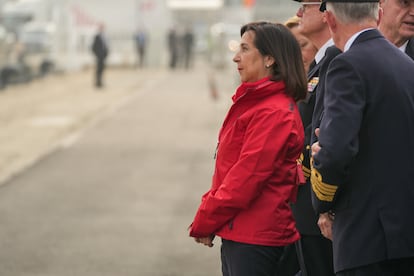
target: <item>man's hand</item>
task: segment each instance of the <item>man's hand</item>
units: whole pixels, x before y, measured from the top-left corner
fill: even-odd
[[[332,240],[332,235],[333,217],[328,213],[323,213],[319,215],[318,224],[319,227],[323,236],[328,239],[331,240]]]
[[[311,155],[312,157],[319,152],[321,148],[319,144],[319,142],[316,142],[312,144],[311,149]],[[319,128],[316,128],[315,130],[315,134],[318,138],[319,136]]]

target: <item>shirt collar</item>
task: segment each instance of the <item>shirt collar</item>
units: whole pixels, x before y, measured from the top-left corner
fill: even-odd
[[[403,52],[405,52],[409,41],[408,39],[403,45],[398,48]]]
[[[366,31],[374,29],[375,28],[368,28],[363,30],[362,30],[359,32],[358,32],[351,36],[351,37],[346,43],[344,48],[344,52],[347,52],[345,51],[349,50],[353,43],[360,34]]]
[[[327,48],[334,45],[333,39],[332,38],[328,40],[317,52],[314,59],[317,64],[320,62],[325,55]]]

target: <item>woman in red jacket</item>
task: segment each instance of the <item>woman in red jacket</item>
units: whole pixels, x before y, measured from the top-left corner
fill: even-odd
[[[211,189],[203,195],[201,204],[189,229],[190,235],[197,242],[210,246],[216,234],[222,238],[221,258],[222,262],[222,271],[224,276],[274,276],[276,271],[276,263],[282,252],[283,247],[300,239],[288,203],[295,198],[300,170],[298,169],[297,160],[302,150],[304,135],[301,119],[295,103],[306,96],[306,80],[300,48],[295,38],[286,27],[281,24],[262,22],[246,24],[241,29],[241,40],[239,48],[233,59],[237,66],[242,83],[232,98],[233,103],[226,117],[219,135],[216,156],[216,164]]]

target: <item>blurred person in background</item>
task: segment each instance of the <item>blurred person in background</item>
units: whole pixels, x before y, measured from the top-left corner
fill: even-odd
[[[187,27],[185,31],[182,38],[183,42],[184,52],[183,50],[184,65],[185,69],[189,69],[193,64],[193,55],[194,39],[194,35],[190,27]]]
[[[242,82],[232,97],[233,103],[226,117],[219,134],[215,158],[215,169],[210,190],[203,195],[201,204],[189,229],[189,234],[196,242],[212,247],[215,235],[222,237],[221,258],[223,276],[276,276],[276,262],[283,252],[283,248],[299,239],[289,204],[296,196],[298,185],[304,181],[301,169],[297,162],[303,146],[304,135],[302,124],[296,102],[306,96],[306,79],[299,44],[288,28],[283,25],[263,22],[245,24],[241,29],[241,41],[233,60],[236,64]]]
[[[148,42],[148,34],[143,27],[140,27],[135,34],[134,38],[137,56],[136,68],[137,67],[141,68],[144,66],[145,60],[146,50]]]
[[[383,11],[383,14],[379,25],[379,29],[386,38],[392,43],[399,48],[414,60],[414,0],[380,0],[380,5]]]
[[[179,43],[178,35],[176,30],[174,26],[168,31],[167,38],[168,47],[169,55],[169,68],[174,70],[177,66],[178,59]]]
[[[107,57],[109,53],[109,50],[107,41],[104,35],[104,30],[105,28],[103,23],[100,23],[98,27],[98,32],[95,36],[91,48],[96,60],[95,81],[95,85],[98,89],[103,87],[102,76],[103,78],[103,73],[105,69],[105,62]]]
[[[305,67],[305,73],[308,74],[311,65],[318,50],[308,38],[300,32],[299,27],[300,18],[296,16],[294,16],[290,18],[283,24],[289,28],[296,38],[301,48],[302,55],[304,67]]]

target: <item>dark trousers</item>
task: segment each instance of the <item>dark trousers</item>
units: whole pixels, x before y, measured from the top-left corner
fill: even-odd
[[[104,59],[102,59],[98,58],[96,61],[96,70],[95,83],[96,87],[102,87],[103,85],[102,81],[102,77],[105,66]]]
[[[283,251],[283,247],[255,245],[235,242],[233,241],[222,239],[221,253],[222,269],[223,276],[275,276],[277,262]]]
[[[287,246],[278,264],[278,274],[275,275],[291,276],[296,275],[301,269],[299,264],[298,257],[302,255],[303,261],[306,268],[306,274],[302,272],[302,275],[313,276],[334,276],[332,245],[331,241],[322,236],[312,235],[302,235],[300,242]],[[302,248],[300,253],[298,249],[299,245]]]
[[[414,258],[404,258],[402,259],[388,260],[377,263],[348,270],[339,272],[335,275],[342,276],[399,276],[403,276],[414,275]]]

